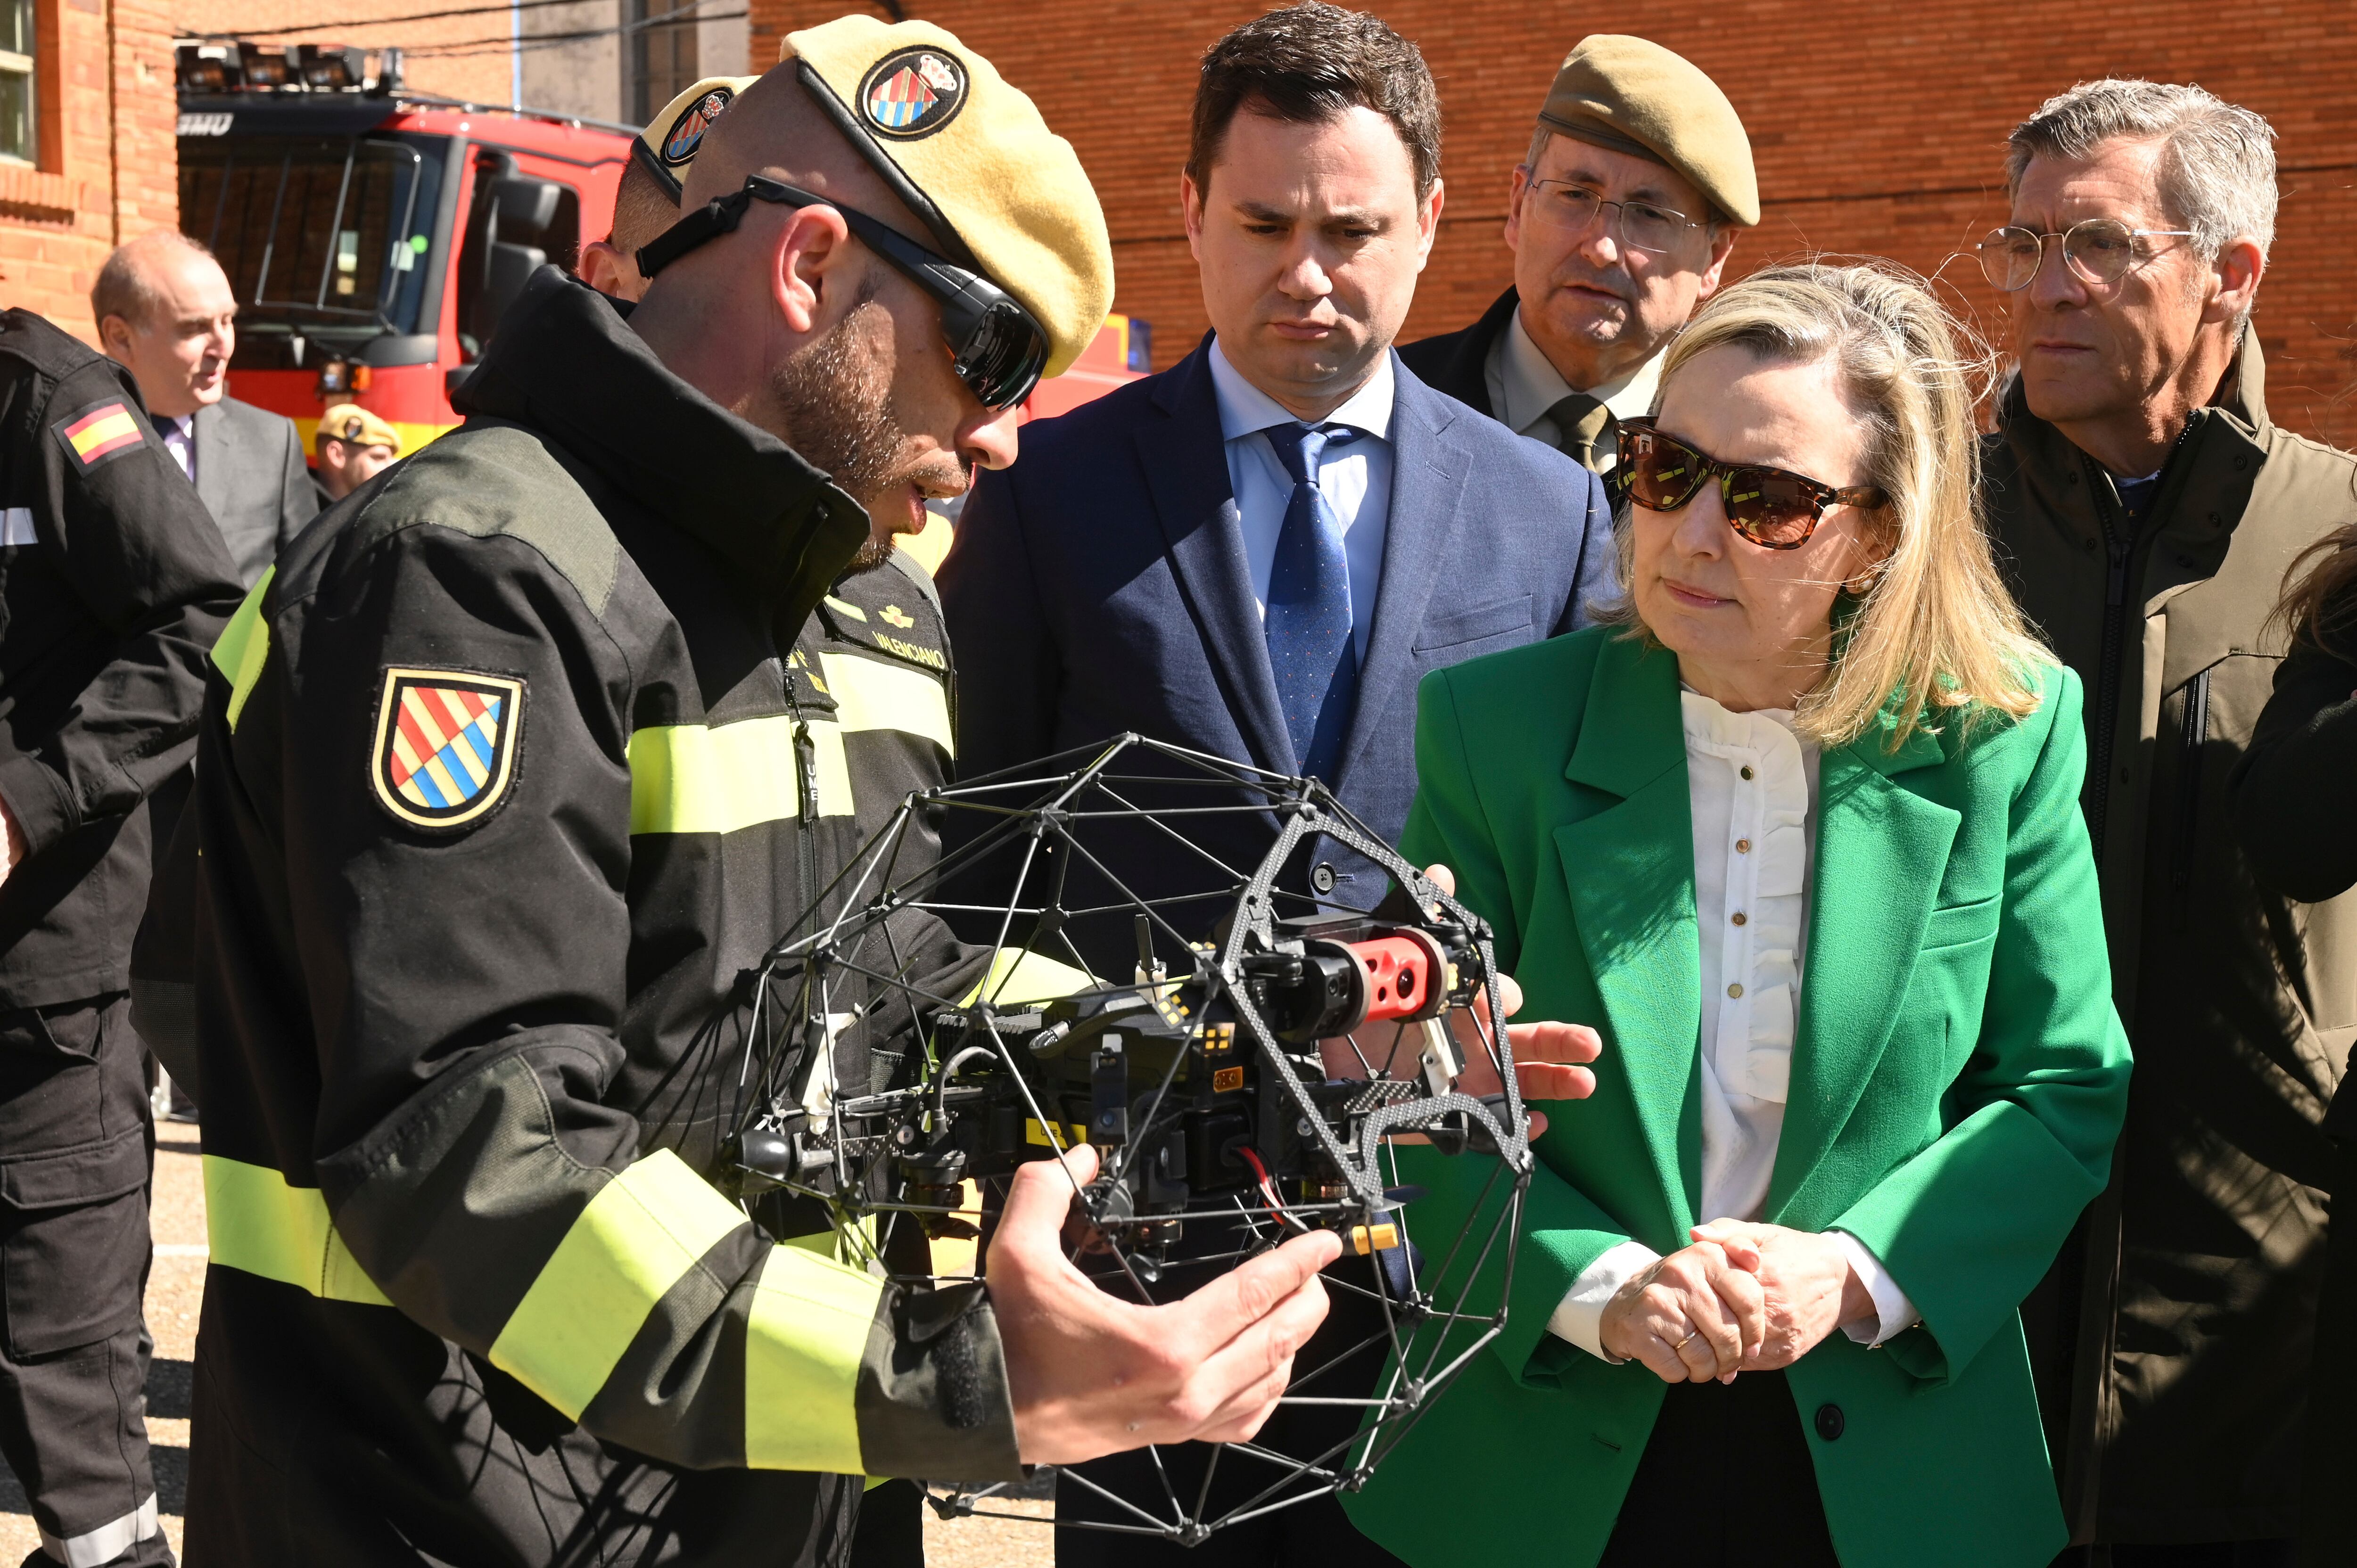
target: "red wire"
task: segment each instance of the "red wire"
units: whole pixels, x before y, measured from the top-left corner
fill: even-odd
[[[1286,1211],[1274,1187],[1273,1180],[1260,1157],[1251,1147],[1240,1145],[1237,1151],[1254,1171],[1262,1192],[1275,1214],[1286,1223],[1297,1229],[1308,1229]]]

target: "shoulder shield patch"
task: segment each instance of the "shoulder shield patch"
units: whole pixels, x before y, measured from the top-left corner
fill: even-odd
[[[403,823],[425,830],[452,830],[478,822],[504,800],[513,779],[522,722],[523,680],[473,671],[393,667],[386,669],[370,765],[372,788],[380,804]]]

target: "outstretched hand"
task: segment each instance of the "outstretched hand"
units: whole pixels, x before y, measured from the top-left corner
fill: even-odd
[[[1246,1441],[1258,1432],[1291,1378],[1293,1358],[1324,1318],[1328,1301],[1317,1273],[1340,1254],[1340,1238],[1324,1230],[1296,1237],[1168,1305],[1144,1306],[1105,1294],[1067,1259],[1060,1237],[1076,1191],[1097,1175],[1097,1152],[1082,1144],[1056,1161],[1034,1162],[1018,1169],[987,1255],[987,1279],[1006,1357],[1020,1455],[1028,1464],[1070,1464],[1151,1444]]]
[[[1593,1093],[1596,1084],[1594,1074],[1583,1064],[1595,1061],[1601,1053],[1601,1036],[1590,1026],[1553,1020],[1509,1026],[1505,1033],[1514,1061],[1518,1088],[1524,1101],[1583,1100]],[[1457,1087],[1476,1098],[1502,1092],[1502,1083],[1475,1021],[1458,1015],[1451,1022],[1465,1069]],[[1501,975],[1498,982],[1505,1010],[1510,1017],[1520,1011],[1524,998],[1512,976]],[[1451,896],[1456,891],[1453,873],[1448,866],[1437,865],[1425,868],[1426,877]],[[1530,1136],[1537,1138],[1548,1123],[1544,1112],[1532,1112]],[[1481,1025],[1488,1023],[1488,996],[1476,996],[1473,1011]]]

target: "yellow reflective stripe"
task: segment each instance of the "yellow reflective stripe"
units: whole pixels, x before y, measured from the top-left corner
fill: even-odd
[[[296,1286],[323,1299],[379,1305],[392,1305],[362,1271],[333,1228],[323,1196],[317,1188],[293,1187],[278,1171],[208,1154],[202,1161],[210,1262]]]
[[[962,1007],[982,1000],[1000,1008],[1022,1003],[1056,1000],[1098,985],[1099,982],[1087,972],[1027,950],[1001,949],[993,953],[987,972],[957,1003]]]
[[[634,732],[629,745],[632,833],[725,833],[764,822],[793,820],[798,813],[798,774],[791,715],[776,715],[715,726],[697,725],[654,726]],[[814,720],[810,726],[815,759],[817,807],[822,817],[850,816],[855,809],[840,725]]]
[[[274,575],[274,564],[267,568],[231,618],[212,650],[213,661],[231,684],[226,717],[233,733],[245,703],[263,670],[268,652],[268,629],[262,612],[263,598]]]
[[[570,1418],[578,1419],[662,1298],[707,1252],[748,1219],[669,1150],[641,1158],[602,1187],[568,1230],[490,1347],[490,1359]]]
[[[856,1474],[863,1470],[856,1414],[857,1380],[884,1282],[794,1246],[783,1245],[770,1249],[754,1294],[748,1324],[745,1453],[748,1467]]]
[[[955,749],[944,688],[940,677],[921,671],[858,656],[828,652],[822,655],[824,674],[838,705],[838,719],[845,733],[893,729],[931,740],[953,758]]]

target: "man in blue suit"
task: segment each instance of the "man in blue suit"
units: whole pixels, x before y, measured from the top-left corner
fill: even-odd
[[[960,671],[959,773],[969,779],[1128,731],[1284,773],[1316,773],[1382,837],[1396,835],[1415,790],[1412,735],[1415,684],[1429,671],[1576,628],[1612,577],[1609,507],[1603,485],[1573,460],[1525,440],[1421,381],[1391,352],[1442,209],[1437,96],[1416,48],[1372,17],[1310,3],[1265,15],[1213,45],[1204,60],[1181,199],[1214,332],[1177,367],[1025,432],[1026,462],[981,480],[940,578]],[[1216,868],[1141,835],[1106,867],[1135,894],[1167,898],[1222,884]],[[1338,845],[1305,855],[1296,890],[1364,907],[1384,891],[1379,872]],[[1272,817],[1196,818],[1200,843],[1229,866],[1250,868],[1275,838]],[[1087,954],[1126,969],[1126,950]]]
[[[1413,797],[1415,684],[1429,671],[1578,628],[1612,575],[1605,489],[1587,469],[1425,385],[1391,351],[1434,238],[1442,204],[1437,93],[1416,48],[1372,16],[1303,3],[1251,21],[1211,46],[1203,61],[1181,201],[1214,332],[1176,368],[1025,432],[1025,461],[981,478],[939,581],[960,668],[959,773],[968,780],[1129,731],[1271,770],[1318,774],[1381,837],[1396,836]],[[1059,1530],[1060,1564],[1136,1563],[1166,1554],[1189,1564],[1390,1563],[1328,1498],[1222,1530],[1191,1552],[1135,1535]],[[1275,816],[1243,811],[1184,818],[1194,854],[1155,834],[1097,844],[1107,874],[1131,893],[1160,901],[1216,893],[1259,862],[1278,831]],[[1364,908],[1385,892],[1372,864],[1326,843],[1289,869],[1295,893]],[[1362,1263],[1353,1289],[1337,1291],[1329,1327],[1296,1358],[1297,1375],[1382,1330]],[[1260,1444],[1313,1459],[1350,1435],[1357,1412],[1295,1406],[1272,1418]],[[1098,972],[1126,974],[1136,957],[1126,922],[1087,932],[1078,920],[1062,929]],[[1212,1512],[1246,1504],[1275,1475],[1242,1458],[1220,1468]],[[1133,1459],[1088,1466],[1090,1477],[1140,1498],[1161,1496],[1163,1482]],[[1382,1362],[1371,1350],[1331,1370],[1311,1393],[1363,1392]],[[1068,1485],[1059,1510],[1137,1521]],[[1098,905],[1103,883],[1073,865],[1065,907]],[[1172,1454],[1168,1482],[1192,1498],[1200,1459]]]

